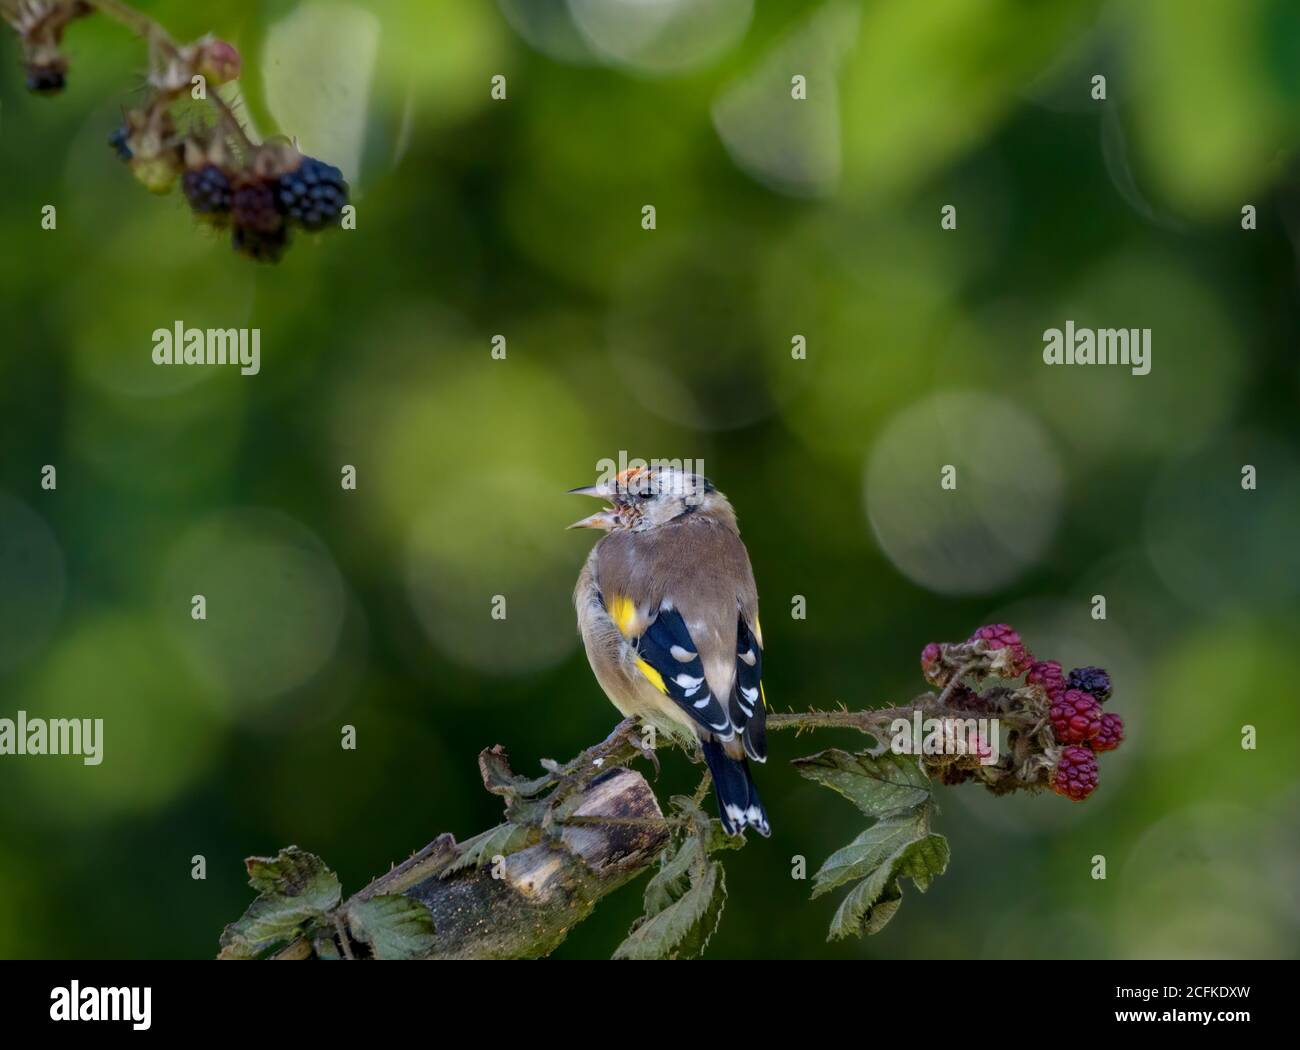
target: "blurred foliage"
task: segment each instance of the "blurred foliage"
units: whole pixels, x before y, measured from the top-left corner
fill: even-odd
[[[179,198],[153,199],[132,182],[104,141],[142,84],[144,49],[120,28],[92,18],[69,31],[70,87],[54,100],[25,95],[15,46],[0,50],[0,285],[6,329],[0,360],[0,711],[105,719],[105,762],[0,757],[0,956],[212,956],[222,925],[248,903],[241,859],[295,842],[332,860],[344,885],[358,886],[443,830],[466,838],[500,822],[499,801],[481,791],[474,755],[499,741],[517,758],[569,758],[615,721],[579,648],[569,594],[591,537],[562,529],[584,511],[562,492],[591,480],[602,457],[698,457],[737,506],[765,604],[767,697],[777,709],[900,701],[920,691],[919,648],[1005,618],[1045,657],[1111,667],[1130,734],[1086,805],[938,789],[935,826],[952,844],[948,874],[873,939],[824,942],[834,905],[789,876],[797,855],[817,862],[856,834],[855,818],[785,761],[849,739],[777,740],[761,778],[775,834],[728,859],[726,912],[708,954],[741,957],[1293,955],[1300,940],[1297,720],[1283,656],[1297,631],[1297,194],[1292,156],[1300,140],[1300,16],[1288,0],[1118,2],[594,0],[304,0],[141,3],[180,38],[215,31],[244,53],[240,109],[261,134],[283,133],[348,171],[358,209],[358,230],[299,243],[279,267],[254,267],[195,224]],[[1070,317],[1080,325],[1153,327],[1153,372],[1043,368],[1040,332]],[[175,323],[261,328],[262,373],[152,367],[150,332]],[[641,911],[639,888],[628,888],[572,933],[562,956],[609,956]],[[698,772],[672,754],[656,786],[662,797],[694,787]],[[938,468],[951,461],[970,470],[958,500],[936,501]],[[1258,491],[1240,490],[1241,464],[1259,467]],[[208,595],[208,621],[188,617],[193,593]],[[1094,593],[1109,597],[1105,623],[1087,616]],[[958,231],[939,230],[944,203],[958,206]],[[789,99],[792,74],[807,77],[807,102]],[[357,491],[339,487],[342,464],[358,467]],[[794,594],[807,596],[807,620],[786,616]],[[58,466],[57,490],[39,488],[42,465]],[[1258,231],[1240,229],[1242,205],[1258,208]],[[508,337],[507,361],[490,360],[493,335]],[[39,228],[43,205],[58,207],[57,231]],[[341,726],[356,726],[358,750],[339,748]],[[507,596],[508,619],[491,619],[492,595]],[[507,101],[489,99],[495,74],[507,77]],[[1245,723],[1258,728],[1258,750],[1239,746]],[[1089,877],[1094,854],[1107,856],[1107,880]],[[793,335],[807,337],[808,360],[790,358]],[[1093,75],[1107,76],[1107,101],[1091,99]],[[645,203],[657,206],[657,230],[640,229]]]

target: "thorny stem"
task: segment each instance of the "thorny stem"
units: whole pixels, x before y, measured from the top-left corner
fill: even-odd
[[[151,43],[156,43],[173,52],[177,49],[176,43],[162,26],[153,19],[119,0],[86,0],[89,4],[107,16],[128,27]]]
[[[248,136],[242,124],[233,110],[221,95],[219,89],[215,88],[210,92],[210,99],[213,103],[223,123],[236,135],[244,149],[250,152],[255,149],[255,145]]]
[[[968,663],[960,668],[952,677],[940,695],[938,702],[940,706],[944,705],[961,682],[964,677],[975,665],[974,663]]]
[[[180,47],[160,23],[119,0],[86,0],[94,7],[105,15],[128,27],[147,41],[152,51],[156,47],[172,56],[178,55]],[[208,96],[215,108],[222,123],[239,141],[246,151],[251,152],[255,147],[238,118],[215,86]]]

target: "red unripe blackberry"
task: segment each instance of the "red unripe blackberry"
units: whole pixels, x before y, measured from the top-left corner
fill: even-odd
[[[929,643],[923,649],[920,660],[923,676],[928,680],[937,684],[935,676],[939,668],[942,651],[941,647],[936,643]]]
[[[1055,700],[1066,689],[1066,685],[1061,666],[1057,661],[1038,661],[1031,666],[1026,676],[1026,682],[1042,687],[1049,698]]]
[[[1091,693],[1100,703],[1104,703],[1111,695],[1112,687],[1109,674],[1102,668],[1093,666],[1071,669],[1068,678],[1068,687]]]
[[[1064,744],[1082,744],[1097,737],[1102,727],[1102,713],[1100,705],[1090,694],[1074,689],[1069,689],[1051,701],[1050,716],[1057,742]]]
[[[983,640],[987,642],[987,648],[993,650],[1011,646],[1021,645],[1021,639],[1018,633],[1007,624],[993,624],[980,627],[971,637],[969,641]]]
[[[1095,753],[1113,750],[1118,747],[1124,738],[1124,729],[1122,719],[1116,714],[1108,712],[1102,716],[1100,733],[1089,743]]]
[[[1063,750],[1052,776],[1051,785],[1053,791],[1074,801],[1083,801],[1096,789],[1098,781],[1098,770],[1095,756],[1089,749],[1082,747],[1068,747]]]

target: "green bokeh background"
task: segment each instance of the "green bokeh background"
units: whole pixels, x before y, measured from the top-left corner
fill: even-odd
[[[569,593],[593,536],[562,529],[588,510],[562,491],[591,480],[602,457],[697,457],[737,507],[763,598],[767,698],[776,709],[895,703],[920,691],[920,647],[1004,619],[1043,657],[1110,666],[1129,733],[1087,804],[941,789],[939,826],[954,848],[950,871],[873,940],[825,943],[834,897],[811,902],[791,858],[817,864],[861,829],[852,806],[795,776],[786,760],[853,736],[772,737],[773,760],[759,773],[775,834],[726,857],[730,901],[709,955],[724,957],[1296,956],[1300,939],[1300,784],[1293,652],[1300,621],[1300,471],[1296,371],[1300,9],[1286,0],[1037,4],[1011,0],[646,4],[637,18],[619,1],[173,2],[141,4],[181,39],[215,31],[243,52],[242,110],[262,134],[281,132],[348,171],[358,229],[298,242],[278,267],[255,267],[191,219],[181,198],[152,199],[113,157],[104,139],[142,87],[144,49],[122,29],[94,18],[69,31],[70,88],[55,100],[27,97],[15,46],[0,64],[0,346],[0,712],[105,719],[105,762],[0,757],[0,956],[205,957],[251,898],[240,860],[294,842],[323,856],[351,891],[443,830],[466,838],[500,816],[475,771],[478,749],[501,742],[522,771],[595,742],[615,721],[580,652]],[[154,368],[150,332],[176,322],[262,328],[262,374]],[[1153,328],[1153,370],[1045,368],[1040,333],[1070,318],[1080,326]],[[637,885],[606,901],[557,954],[605,958],[640,910]],[[663,797],[694,784],[698,770],[674,752],[656,785]],[[958,466],[958,492],[939,493],[942,465]],[[358,467],[358,491],[340,490],[342,464]],[[940,231],[942,205],[957,205],[958,230]],[[208,597],[208,621],[189,618],[194,593]],[[791,75],[807,77],[808,100],[790,100]],[[1242,464],[1258,468],[1258,490],[1241,490]],[[357,727],[358,750],[339,748],[342,725]],[[1258,230],[1241,229],[1242,205],[1258,208]],[[495,74],[507,77],[507,101],[488,97]],[[45,204],[57,206],[57,231],[39,228]],[[493,335],[507,336],[507,360],[490,359]],[[43,465],[57,466],[57,490],[40,489]],[[657,230],[640,228],[642,205],[656,205]],[[1092,75],[1107,76],[1107,100],[1090,97]],[[790,358],[793,335],[807,337],[807,361]]]

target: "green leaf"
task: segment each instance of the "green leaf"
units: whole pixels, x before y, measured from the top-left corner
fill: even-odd
[[[902,845],[867,873],[842,902],[831,922],[828,939],[877,933],[887,925],[901,905],[902,894],[899,878],[909,877],[923,893],[935,878],[946,870],[949,857],[949,848],[944,836],[925,832],[927,821],[920,819],[911,826],[919,834]]]
[[[930,834],[907,848],[896,867],[896,874],[911,878],[921,892],[926,892],[934,879],[945,872],[949,861],[950,851],[946,838],[938,834]]]
[[[373,957],[380,960],[405,960],[423,958],[431,951],[436,941],[433,918],[428,908],[422,902],[402,895],[392,894],[377,896],[350,904],[347,910],[348,923],[354,937],[370,946]]]
[[[689,888],[679,899],[636,926],[614,953],[613,959],[681,959],[699,957],[719,924],[725,901],[726,893],[723,869],[720,863],[712,862],[705,865],[697,878],[692,879]]]
[[[440,872],[441,879],[470,867],[481,868],[497,855],[508,855],[525,847],[530,843],[531,836],[530,829],[511,823],[504,823],[474,837],[459,845],[460,854]]]
[[[877,758],[867,754],[854,755],[839,749],[829,749],[814,755],[794,760],[793,764],[801,775],[839,792],[868,816],[879,817],[917,807],[928,800],[931,792],[929,779],[913,757],[886,753]]]
[[[689,890],[691,868],[703,859],[699,839],[693,836],[687,838],[674,853],[665,852],[660,855],[660,868],[650,880],[645,889],[645,917],[652,918],[679,900]]]
[[[841,939],[853,936],[868,936],[877,933],[885,927],[898,911],[902,901],[902,891],[898,881],[888,882],[881,890],[878,883],[872,880],[865,880],[846,897],[832,920],[828,940]]]
[[[887,924],[901,903],[901,889],[892,877],[892,865],[886,864],[876,869],[869,877],[862,880],[842,901],[831,922],[828,940],[876,932]]]
[[[250,885],[260,893],[240,919],[226,927],[221,936],[220,959],[253,959],[275,945],[290,940],[308,923],[319,918],[337,906],[341,897],[341,886],[336,875],[315,855],[291,846],[272,858],[249,858],[246,862]]]
[[[925,820],[922,814],[911,814],[898,819],[878,821],[863,832],[848,845],[835,852],[825,861],[815,877],[812,898],[817,897],[851,881],[866,878],[896,855],[900,855],[926,834]]]

